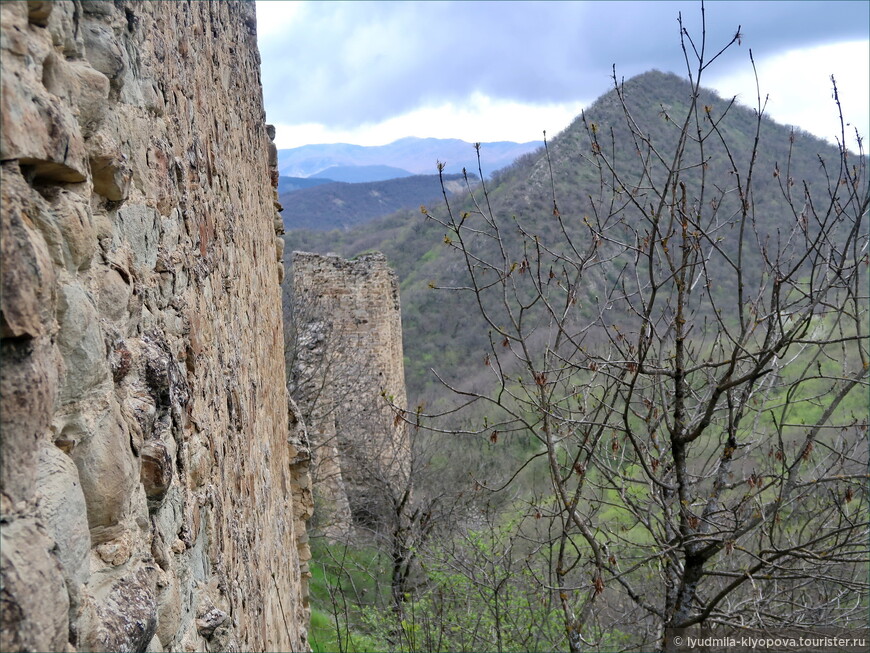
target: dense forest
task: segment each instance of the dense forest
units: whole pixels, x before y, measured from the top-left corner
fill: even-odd
[[[654,71],[614,85],[566,130],[478,187],[471,177],[467,193],[341,231],[289,231],[286,250],[331,251],[350,256],[381,250],[400,275],[408,409],[396,411],[414,430],[414,496],[400,529],[372,526],[368,536],[340,545],[317,541],[312,642],[318,650],[671,650],[668,634],[691,628],[750,630],[865,627],[868,607],[867,385],[867,159],[765,118],[762,97],[753,110],[701,87],[702,61],[691,79]]]

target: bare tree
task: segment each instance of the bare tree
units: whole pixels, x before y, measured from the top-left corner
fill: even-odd
[[[317,508],[311,524],[315,532],[334,540],[351,534],[352,516],[341,468],[337,430],[339,403],[334,395],[340,379],[360,379],[355,359],[344,356],[349,346],[341,332],[335,329],[324,309],[306,295],[294,292],[291,278],[285,281],[284,311],[285,341],[284,351],[288,378],[288,390],[300,409],[311,436],[314,494]]]
[[[663,106],[660,116],[670,129],[667,139],[653,138],[636,119],[624,85],[613,77],[623,120],[619,126],[584,121],[587,140],[581,162],[598,176],[598,192],[585,199],[585,214],[562,215],[551,168],[552,210],[546,224],[501,218],[493,211],[486,184],[473,197],[474,209],[458,212],[448,202],[442,213],[426,212],[448,230],[444,240],[465,262],[465,282],[449,290],[472,294],[491,335],[485,360],[493,375],[491,392],[450,387],[470,403],[484,402],[501,416],[469,432],[503,437],[529,433],[540,445],[522,465],[546,465],[552,492],[536,509],[553,524],[542,541],[554,553],[552,575],[538,580],[560,603],[569,650],[600,646],[603,635],[616,629],[630,634],[628,648],[671,647],[666,630],[694,627],[796,628],[865,626],[868,601],[867,390],[868,245],[866,156],[849,153],[842,130],[837,161],[820,159],[818,180],[802,183],[792,178],[791,153],[771,169],[759,169],[765,105],[759,92],[751,144],[740,150],[728,128],[735,102],[704,102],[701,83],[709,65],[742,39],[738,29],[730,43],[710,56],[705,27],[697,43],[679,21],[691,90],[681,111]],[[774,175],[782,192],[776,207],[755,202],[759,175]]]
[[[389,592],[393,612],[402,620],[404,603],[414,588],[417,552],[439,520],[435,518],[443,492],[414,492],[415,482],[424,474],[428,455],[425,446],[411,447],[408,427],[391,408],[405,412],[403,378],[391,378],[384,367],[383,352],[376,351],[385,336],[346,301],[344,305],[323,288],[339,279],[331,265],[341,266],[345,263],[336,257],[323,257],[328,271],[308,277],[304,287],[292,288],[289,282],[285,299],[285,345],[290,391],[298,403],[310,428],[314,464],[315,526],[328,541],[371,545],[382,551],[389,560]],[[350,578],[351,569],[345,569],[344,557],[338,566],[339,574]]]

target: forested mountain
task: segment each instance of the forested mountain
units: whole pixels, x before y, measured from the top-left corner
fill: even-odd
[[[317,231],[327,231],[333,229],[348,229],[402,209],[418,208],[422,205],[437,202],[443,195],[438,175],[415,175],[379,181],[363,183],[348,183],[334,181],[279,194],[279,198],[283,208],[282,216],[286,230],[309,229]],[[444,181],[448,194],[452,195],[464,189],[465,185],[462,175],[444,175]],[[476,184],[476,177],[470,179]]]
[[[450,379],[472,379],[483,372],[480,363],[488,346],[488,330],[478,319],[472,295],[436,290],[429,287],[463,285],[464,265],[445,241],[446,230],[414,210],[391,215],[343,233],[289,233],[286,250],[334,251],[349,257],[369,250],[382,250],[401,278],[406,371],[411,401],[430,401],[441,392],[429,369],[433,367]],[[549,165],[543,147],[518,159],[513,165],[497,173],[488,185],[488,198],[494,213],[506,218],[513,216],[548,240],[557,235],[558,223],[553,217],[553,194],[566,227],[578,233],[592,210],[589,199],[600,194],[599,172],[589,163],[590,139],[581,117],[549,143]],[[780,183],[786,174],[797,187],[806,179],[810,190],[823,194],[826,184],[819,157],[834,163],[837,159],[837,148],[813,136],[763,118],[753,189],[755,217],[765,234],[775,233],[777,226],[795,218],[784,205]],[[685,113],[692,91],[687,81],[675,75],[652,71],[626,81],[623,90],[632,118],[654,143],[674,144],[677,129],[674,120]],[[626,122],[616,91],[611,91],[594,102],[585,113],[586,125],[593,125],[603,144],[623,168],[634,169],[634,181],[641,181],[642,167],[638,149],[622,126]],[[747,163],[755,137],[755,111],[735,103],[718,126],[729,143],[731,157],[743,164]],[[735,187],[725,149],[711,145],[708,155],[707,184],[721,188]],[[705,90],[699,100],[715,116],[721,116],[731,101]],[[475,210],[470,200],[457,197],[453,204],[454,213]],[[733,210],[738,201],[735,193],[725,193],[726,209]],[[433,215],[445,211],[437,205],[431,207]],[[509,241],[518,242],[513,232],[505,234]],[[671,153],[661,151],[664,161]]]

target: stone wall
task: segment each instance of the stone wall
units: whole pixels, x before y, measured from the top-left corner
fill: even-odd
[[[315,464],[314,479],[318,497],[318,522],[330,537],[350,534],[349,514],[358,525],[377,527],[378,516],[392,510],[410,486],[410,447],[408,431],[389,404],[403,411],[406,405],[399,291],[397,277],[381,253],[366,254],[354,260],[294,251],[292,260],[294,300],[297,316],[299,341],[292,386],[309,427]]]
[[[2,418],[0,504],[0,650],[307,650],[307,519],[311,510],[306,433],[286,393],[279,288],[283,242],[277,237],[275,148],[265,127],[253,2],[76,2],[0,2],[2,67],[0,327]]]
[[[292,394],[299,399],[311,442],[312,473],[314,484],[314,494],[317,507],[315,520],[316,531],[333,541],[347,539],[352,536],[352,517],[338,452],[338,401],[339,383],[348,379],[343,348],[335,346],[339,332],[332,325],[330,316],[322,314],[319,303],[315,302],[304,307],[298,303],[292,321],[297,328],[291,330],[288,363],[291,373],[290,386]]]

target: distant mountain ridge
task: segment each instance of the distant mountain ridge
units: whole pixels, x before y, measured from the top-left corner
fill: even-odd
[[[307,178],[310,179],[326,179],[337,182],[358,183],[374,182],[411,176],[415,174],[404,169],[386,165],[333,165]]]
[[[336,180],[325,178],[314,178],[291,177],[279,176],[278,191],[279,195],[294,192],[301,189],[308,188],[320,185],[334,182]]]
[[[488,372],[480,362],[489,345],[488,331],[469,295],[451,294],[449,305],[444,294],[431,291],[430,284],[451,287],[466,286],[465,267],[447,244],[450,236],[440,225],[421,216],[418,209],[404,213],[396,213],[340,233],[288,232],[288,250],[331,251],[349,257],[374,249],[384,253],[401,278],[404,343],[407,357],[406,374],[411,404],[438,396],[441,390],[428,369],[435,366],[451,380],[475,378]],[[496,214],[520,219],[525,227],[548,241],[558,242],[553,214],[553,193],[557,194],[559,211],[571,230],[583,229],[583,217],[590,214],[589,198],[598,195],[600,179],[590,160],[590,140],[580,117],[549,143],[550,161],[540,151],[523,157],[489,182],[487,200]],[[791,212],[784,206],[776,170],[788,162],[792,178],[807,181],[810,190],[823,196],[827,187],[818,160],[838,161],[837,148],[807,133],[779,124],[764,117],[752,200],[758,212],[758,228],[763,235],[786,229]],[[682,115],[691,99],[692,85],[676,75],[652,71],[626,81],[623,88],[635,122],[666,149],[674,145],[672,116]],[[640,161],[633,142],[625,138],[623,113],[616,93],[612,90],[599,98],[585,112],[586,120],[605,134],[613,127],[619,165],[634,179],[640,179]],[[720,125],[732,148],[732,155],[741,162],[748,159],[755,135],[756,117],[751,109],[735,104]],[[719,147],[711,145],[709,151],[709,187],[733,188],[729,162]],[[720,116],[729,101],[704,88],[698,101]],[[454,212],[476,211],[469,199],[459,196],[451,199]],[[515,248],[519,232],[505,230],[505,244]],[[723,233],[723,247],[734,248],[735,233]],[[730,281],[723,269],[719,292],[726,292]],[[735,194],[731,193],[722,211],[734,211]],[[441,202],[429,206],[431,213],[445,214]],[[671,151],[662,150],[667,161]]]
[[[443,195],[438,175],[414,175],[380,181],[363,183],[332,182],[280,193],[279,200],[284,208],[282,217],[286,230],[308,229],[319,231],[353,228],[380,217],[405,209],[417,209],[421,206],[439,201]],[[445,188],[450,195],[466,191],[466,185],[462,175],[444,175]],[[468,175],[473,186],[477,179],[476,175]]]
[[[476,175],[478,171],[477,157],[472,144],[459,139],[446,139],[406,137],[384,146],[364,146],[348,144],[313,144],[295,148],[278,150],[279,175],[291,177],[312,177],[321,173],[332,179],[336,178],[330,169],[336,167],[373,166],[387,166],[401,169],[409,174],[436,174],[438,161],[445,162],[445,173],[458,174],[465,168]],[[485,176],[512,163],[519,157],[542,146],[542,141],[521,143],[501,141],[481,144],[481,162]]]

